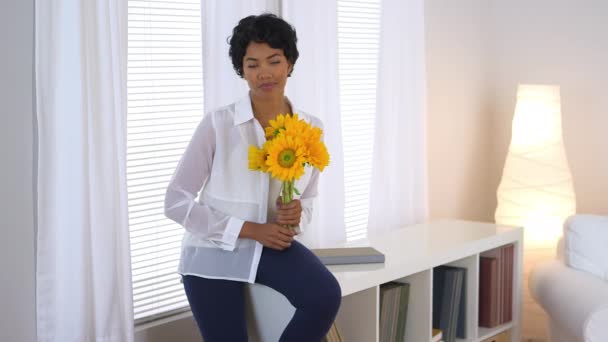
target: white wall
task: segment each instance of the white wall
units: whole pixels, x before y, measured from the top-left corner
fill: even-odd
[[[499,182],[510,138],[517,83],[553,83],[561,85],[562,95],[563,129],[566,150],[574,180],[578,212],[608,214],[604,199],[608,193],[608,133],[608,98],[605,94],[608,73],[608,2],[601,0],[572,1],[568,0],[505,1],[495,0],[462,0],[458,1],[426,0],[428,103],[429,183],[430,217],[451,217],[492,220],[496,203],[495,192]]]
[[[490,98],[492,111],[492,168],[490,186],[496,188],[499,182],[511,132],[511,123],[515,101],[517,83],[554,83],[561,85],[561,92],[564,142],[573,177],[578,212],[608,214],[606,200],[608,193],[608,101],[607,95],[608,65],[608,2],[601,0],[572,1],[568,0],[537,0],[533,1],[517,0],[504,1],[494,0],[491,7],[492,41],[489,52],[490,68],[493,90]]]
[[[447,1],[443,0],[426,0],[426,45],[428,96],[428,130],[429,210],[431,218],[455,218],[486,221],[492,221],[495,202],[495,191],[489,184],[489,180],[493,178],[488,169],[490,162],[490,117],[487,107],[486,38],[486,19],[488,11],[486,1],[476,0]]]
[[[33,114],[33,19],[34,15],[33,0],[1,0],[0,5],[0,40],[2,47],[0,58],[0,149],[2,164],[0,171],[0,225],[1,229],[0,252],[0,341],[12,341],[27,342],[35,340],[35,303],[34,234],[33,211],[34,204],[32,171],[33,167],[33,151],[34,137]]]

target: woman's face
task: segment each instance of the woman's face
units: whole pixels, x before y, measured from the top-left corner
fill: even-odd
[[[253,96],[261,98],[267,98],[279,96],[282,98],[288,75],[292,68],[292,66],[283,54],[283,50],[270,47],[267,43],[261,43],[251,42],[247,48],[246,53],[243,59],[243,76],[247,81]]]

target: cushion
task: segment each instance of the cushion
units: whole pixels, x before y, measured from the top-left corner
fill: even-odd
[[[590,273],[604,280],[608,281],[608,216],[586,215],[575,215],[568,218],[564,225],[564,233],[565,245],[564,256],[566,264],[571,267],[577,269]]]

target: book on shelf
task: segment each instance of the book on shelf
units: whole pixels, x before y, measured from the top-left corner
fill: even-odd
[[[480,257],[479,294],[479,313],[478,322],[479,326],[491,328],[498,325],[498,314],[497,310],[498,290],[498,262],[496,258],[490,257]]]
[[[452,342],[459,338],[466,338],[466,269],[461,267],[445,266],[439,266],[434,268],[433,275],[433,283],[432,328],[441,329],[444,341],[448,342]]]
[[[380,330],[379,334],[381,342],[389,342],[404,341],[407,322],[407,313],[409,298],[410,285],[408,283],[391,282],[380,285],[380,320],[379,324]]]
[[[343,248],[319,248],[311,250],[321,261],[324,265],[355,264],[380,263],[385,263],[385,255],[372,247],[345,247]]]
[[[505,247],[506,251],[506,287],[505,285],[506,293],[506,304],[505,317],[504,321],[508,322],[512,321],[513,305],[513,298],[514,262],[514,245],[512,244]]]
[[[457,318],[456,337],[464,340],[467,336],[466,329],[466,321],[467,311],[466,313],[467,305],[467,281],[466,283],[467,272],[466,268],[460,268],[461,275],[462,279],[462,283],[460,287],[460,298],[459,309]]]
[[[479,326],[483,327],[492,328],[512,320],[513,308],[514,252],[514,244],[509,244],[481,254],[479,268],[479,315],[478,320]]]
[[[407,313],[409,301],[409,295],[410,285],[406,283],[402,283],[400,289],[400,295],[398,315],[397,326],[396,341],[403,341],[405,337],[405,333],[407,317]]]

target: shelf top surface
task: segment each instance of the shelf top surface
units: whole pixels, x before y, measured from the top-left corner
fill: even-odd
[[[523,241],[523,228],[486,223],[457,220],[438,220],[427,223],[414,225],[387,232],[371,235],[366,239],[331,247],[346,247],[369,246],[373,247],[385,255],[385,260],[384,264],[337,265],[328,267],[339,281],[344,291],[350,293],[367,288],[372,284],[379,284],[431,268],[435,266],[471,256],[486,250],[510,243]]]

